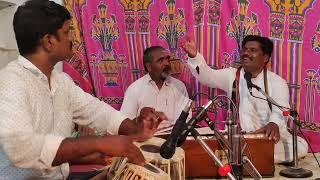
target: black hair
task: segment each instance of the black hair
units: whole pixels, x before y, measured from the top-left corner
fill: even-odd
[[[152,46],[150,47],[145,49],[143,53],[143,65],[146,72],[148,72],[146,65],[146,64],[151,62],[152,61],[154,57],[152,55],[153,52],[159,50],[164,50],[166,49],[161,46]]]
[[[273,43],[269,38],[256,35],[248,35],[243,39],[242,44],[241,48],[242,47],[243,48],[247,42],[251,41],[255,41],[259,43],[261,48],[263,52],[263,54],[268,54],[270,58],[271,57],[273,50]]]
[[[22,5],[18,7],[14,15],[13,24],[16,39],[19,51],[21,55],[29,54],[34,53],[39,44],[41,38],[46,34],[57,35],[57,31],[62,27],[65,21],[71,19],[71,15],[66,8],[52,1],[46,0],[29,0]]]

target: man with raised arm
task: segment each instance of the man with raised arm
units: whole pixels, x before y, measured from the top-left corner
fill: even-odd
[[[214,70],[207,65],[202,55],[197,52],[196,45],[194,41],[190,39],[185,42],[182,47],[187,53],[189,57],[188,62],[189,67],[192,73],[201,83],[213,88],[218,88],[224,90],[228,96],[237,101],[239,114],[240,126],[243,131],[258,133],[264,133],[269,139],[274,141],[275,145],[275,162],[283,162],[292,161],[293,154],[292,137],[287,128],[287,122],[281,111],[274,105],[268,104],[268,102],[259,98],[266,99],[262,94],[255,89],[252,89],[252,96],[249,91],[244,75],[249,73],[252,75],[251,82],[260,87],[272,97],[276,102],[285,107],[289,107],[289,92],[287,82],[279,76],[271,71],[267,70],[266,66],[270,59],[273,49],[273,44],[271,40],[265,37],[253,35],[247,35],[242,42],[242,48],[240,54],[240,58],[241,67],[237,69],[232,67],[224,69]],[[308,145],[304,139],[298,137],[298,157],[306,156],[308,149]]]

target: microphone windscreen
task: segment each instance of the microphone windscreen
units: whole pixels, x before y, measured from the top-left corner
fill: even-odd
[[[169,142],[165,142],[164,145],[163,143],[160,149],[160,153],[161,157],[166,158],[164,159],[168,159],[172,158],[175,153],[175,148],[177,147],[171,147],[173,146],[167,143]]]
[[[167,139],[162,145],[160,148],[160,154],[163,158],[170,159],[174,154],[178,139],[180,136],[185,127],[185,124],[187,117],[188,119],[189,111],[192,105],[191,101],[189,101],[186,105],[184,109],[182,111],[175,124],[174,125],[171,133]]]
[[[245,72],[244,77],[247,81],[251,82],[252,74],[248,72]]]

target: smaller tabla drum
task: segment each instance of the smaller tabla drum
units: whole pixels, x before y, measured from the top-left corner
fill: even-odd
[[[153,165],[149,163],[144,166],[141,166],[130,163],[126,163],[125,166],[119,169],[115,172],[115,176],[111,179],[114,180],[170,180],[170,176],[166,173],[160,169]]]
[[[161,145],[166,141],[163,139],[155,137],[154,137],[144,142],[138,143],[136,144],[140,149],[144,156],[147,162],[149,162],[153,164],[168,174],[169,174],[172,180],[184,180],[185,178],[185,153],[183,149],[179,147],[176,148],[176,152],[175,153],[171,159],[166,159],[161,157],[160,153],[160,149]]]

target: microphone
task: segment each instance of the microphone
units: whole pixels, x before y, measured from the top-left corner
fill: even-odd
[[[254,83],[251,82],[252,74],[247,72],[245,72],[244,77],[246,80],[248,89],[251,95],[252,95],[252,84]]]
[[[197,74],[199,74],[200,73],[199,68],[199,66],[197,66],[196,69]]]
[[[259,91],[261,88],[256,85],[252,83],[251,78],[252,78],[252,74],[249,72],[245,72],[244,77],[246,80],[248,89],[251,95],[252,95],[252,88],[255,88]]]
[[[171,133],[165,142],[161,145],[160,150],[160,154],[163,158],[168,159],[169,159],[174,155],[178,140],[179,137],[185,127],[185,123],[188,116],[189,116],[189,112],[192,105],[191,100],[188,101],[188,102],[175,123]]]
[[[186,127],[183,131],[179,139],[178,140],[177,146],[179,147],[183,144],[192,128],[194,128],[197,122],[201,119],[203,115],[206,111],[208,108],[213,102],[214,101],[210,100],[204,105],[203,105],[201,110],[196,116],[191,118],[188,122]]]

